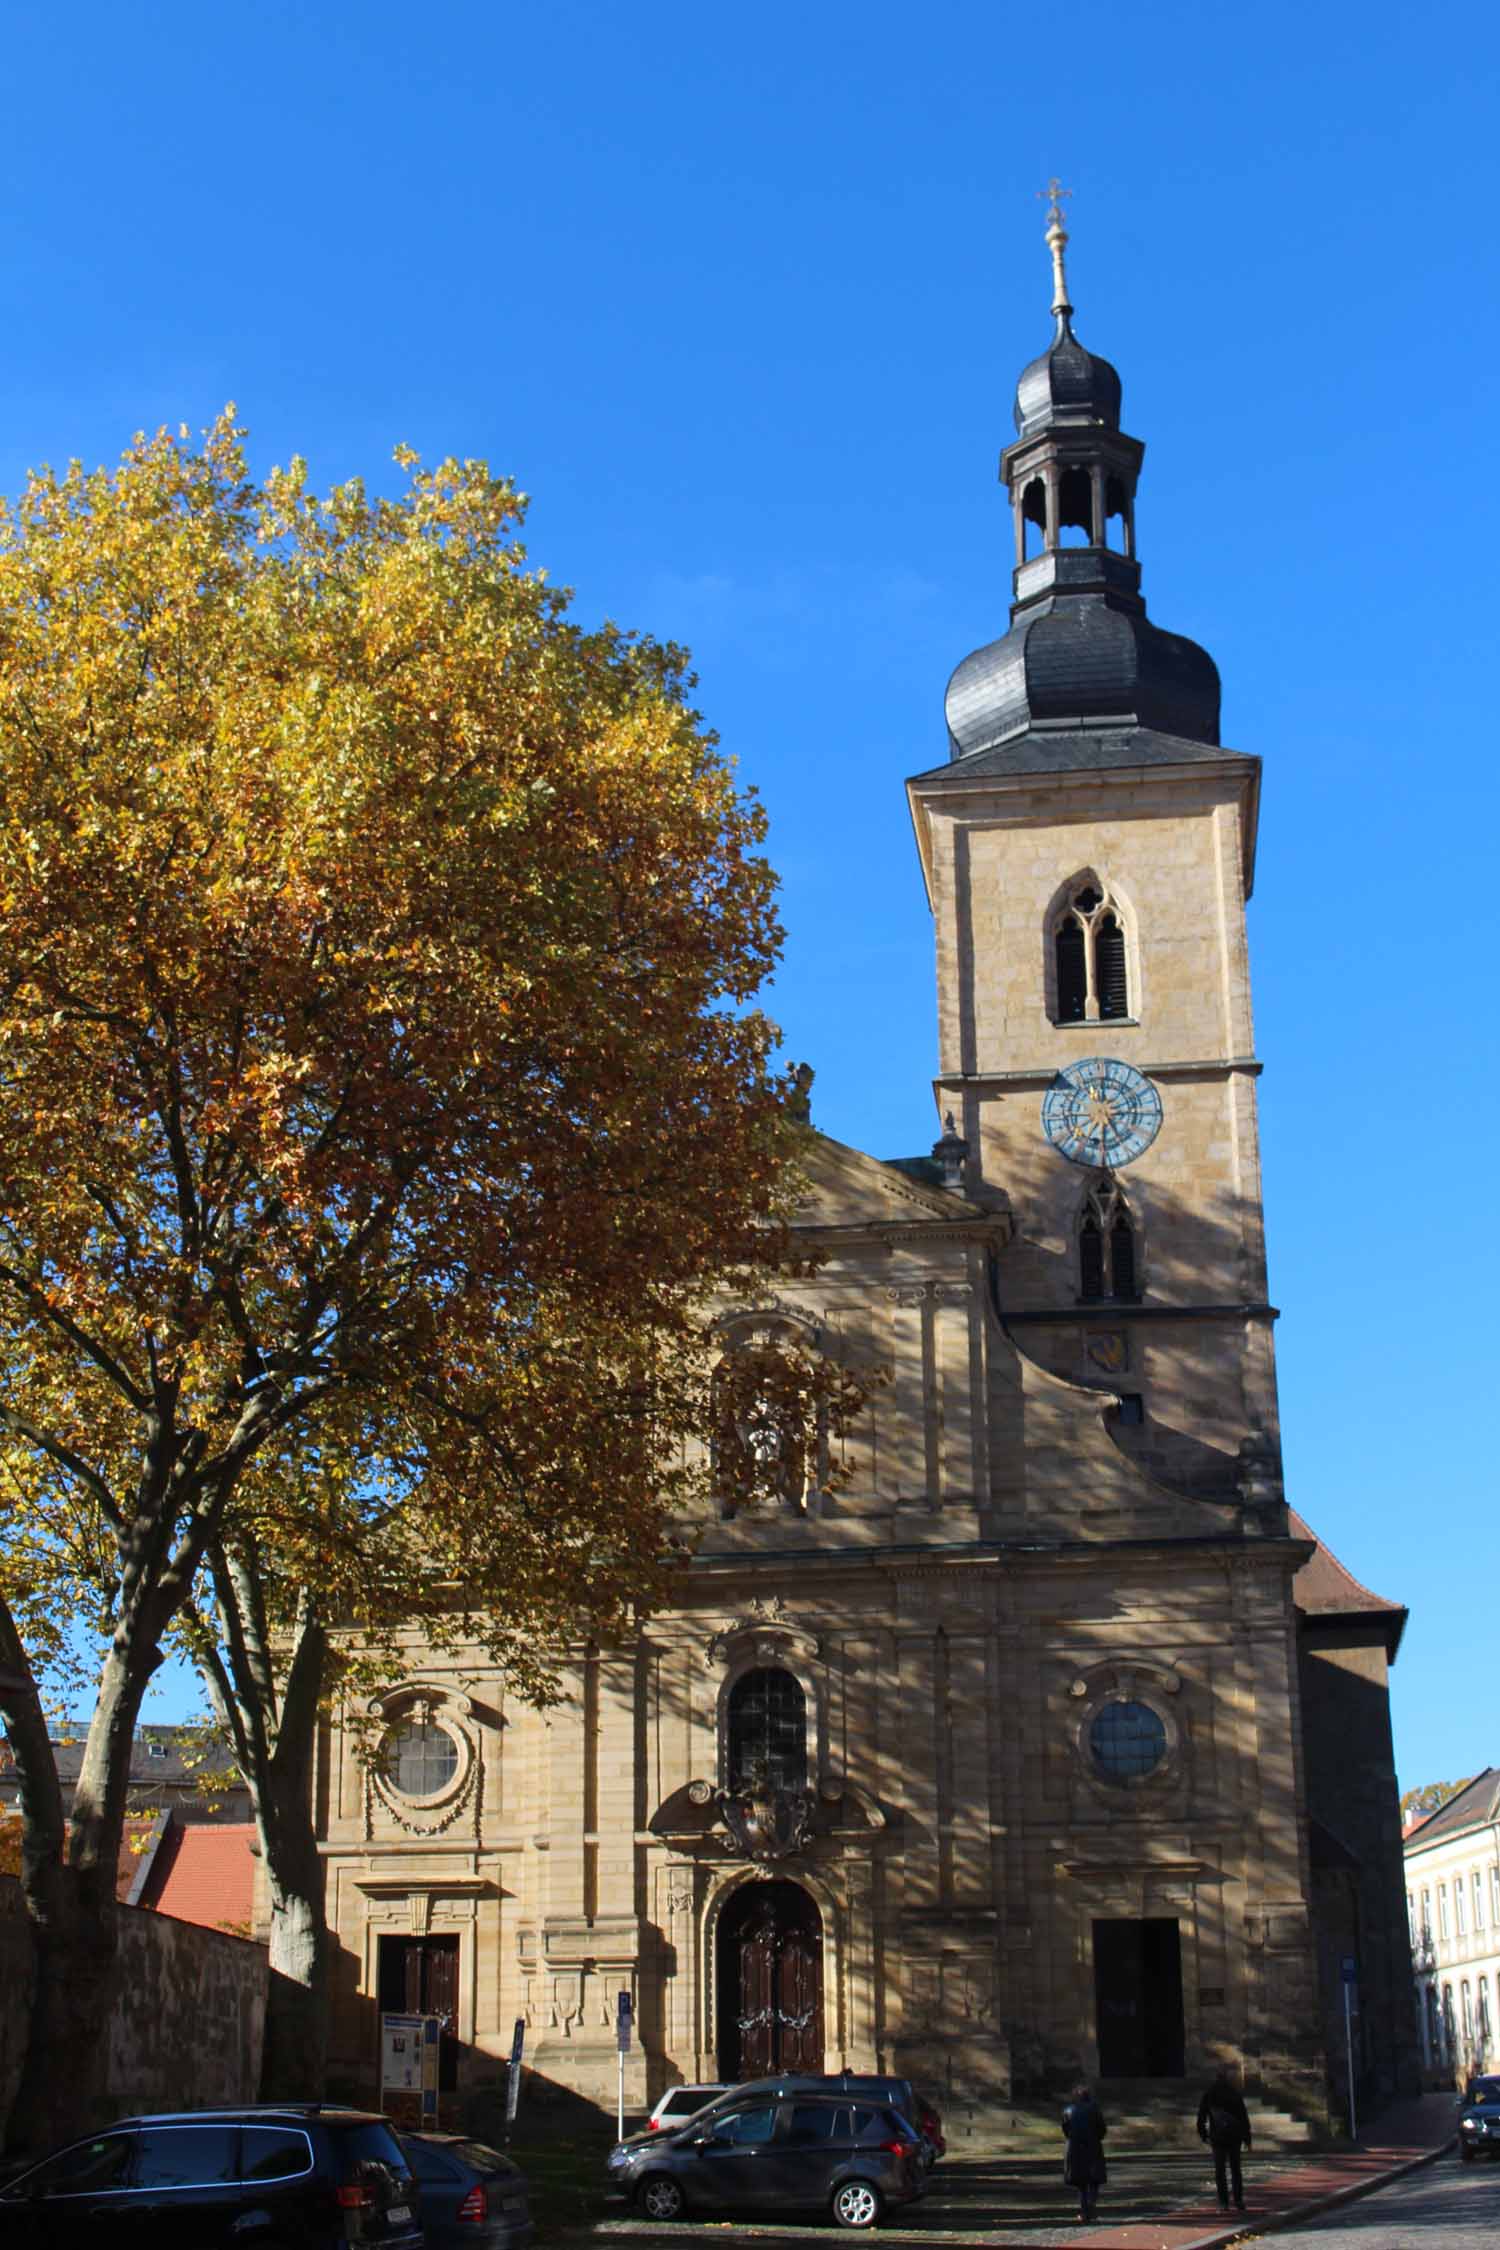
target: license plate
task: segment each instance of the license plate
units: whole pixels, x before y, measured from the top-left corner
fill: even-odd
[[[394,2227],[405,2226],[411,2221],[411,2208],[406,2205],[393,2205],[388,2208],[386,2215],[388,2224]]]

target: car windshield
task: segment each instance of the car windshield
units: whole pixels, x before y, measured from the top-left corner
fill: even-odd
[[[1472,2082],[1469,2094],[1470,2103],[1490,2105],[1500,2103],[1500,2077],[1491,2076],[1477,2079]]]

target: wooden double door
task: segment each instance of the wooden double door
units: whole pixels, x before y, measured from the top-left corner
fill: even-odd
[[[782,2072],[821,2072],[824,2066],[823,1980],[823,1934],[818,1905],[797,1883],[779,1880],[747,1885],[723,1911],[717,1940],[718,2056],[721,2077],[730,2082]]]
[[[440,2019],[439,2090],[456,2090],[458,2057],[459,1936],[410,1937],[382,1935],[379,1940],[378,1967],[378,2004],[381,2012],[434,2015]]]

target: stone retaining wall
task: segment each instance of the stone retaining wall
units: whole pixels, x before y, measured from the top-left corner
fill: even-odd
[[[102,2119],[140,2109],[202,2106],[255,2100],[258,2091],[268,1976],[266,1950],[259,1944],[139,1908],[121,1907],[120,1912],[120,1975],[106,2039]],[[31,1934],[18,1881],[0,1877],[0,2121],[4,2121],[16,2093],[25,2043],[32,1976]]]

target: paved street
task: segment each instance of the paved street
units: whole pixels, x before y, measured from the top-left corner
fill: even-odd
[[[1455,2156],[1446,2155],[1437,2162],[1319,2221],[1264,2238],[1282,2246],[1306,2245],[1313,2250],[1430,2250],[1491,2250],[1500,2238],[1500,2164],[1461,2165]]]

